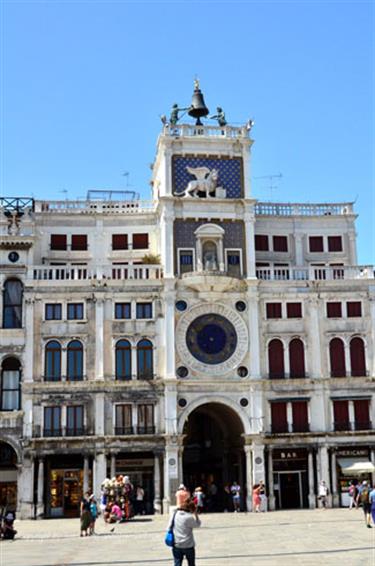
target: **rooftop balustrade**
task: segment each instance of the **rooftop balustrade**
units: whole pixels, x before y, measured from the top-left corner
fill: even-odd
[[[69,200],[61,201],[35,201],[33,210],[37,213],[48,213],[52,214],[56,213],[63,214],[97,214],[95,213],[108,214],[131,215],[136,214],[153,213],[156,207],[156,203],[150,200],[118,201],[105,201]]]
[[[289,280],[296,281],[316,281],[353,280],[374,279],[374,266],[368,265],[363,266],[348,266],[332,267],[326,266],[290,267],[256,267],[256,277],[261,280],[272,281],[285,281]]]
[[[255,214],[261,216],[320,216],[345,215],[354,214],[353,207],[353,203],[282,203],[258,202],[255,206]]]
[[[247,139],[249,138],[249,129],[244,126],[238,127],[226,125],[222,127],[218,126],[200,125],[182,124],[171,125],[166,124],[163,129],[163,136],[180,137],[206,137],[238,139],[238,138]]]

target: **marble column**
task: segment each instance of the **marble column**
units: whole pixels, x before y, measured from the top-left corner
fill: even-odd
[[[95,396],[95,434],[98,436],[104,436],[104,417],[105,413],[104,409],[105,401],[104,393],[96,393]]]
[[[84,457],[83,474],[83,493],[86,493],[89,489],[89,457],[85,455]]]
[[[41,456],[39,459],[38,465],[37,486],[37,503],[36,518],[39,519],[43,518],[44,512],[44,460]]]
[[[255,250],[255,233],[254,226],[255,218],[253,206],[252,204],[251,207],[244,215],[245,229],[246,251],[246,274],[248,279],[252,279],[256,278],[256,272],[255,265],[256,261]]]
[[[339,507],[339,497],[337,481],[337,474],[336,453],[332,448],[331,453],[331,463],[332,485],[332,491],[331,489],[332,497],[332,506],[335,507]]]
[[[257,288],[249,281],[249,286],[247,291],[248,315],[249,339],[249,349],[250,361],[249,363],[250,377],[254,379],[259,379],[261,375],[260,361],[261,357],[260,352],[260,338],[259,334],[260,330],[259,317],[258,294]]]
[[[175,504],[175,493],[179,484],[178,471],[178,454],[179,450],[177,437],[173,437],[166,444],[164,458],[164,487],[163,510],[167,514],[169,511],[171,506]]]
[[[275,510],[275,499],[274,490],[273,467],[273,451],[272,447],[269,447],[268,450],[268,506],[270,511],[271,511]]]
[[[110,477],[112,478],[116,476],[116,456],[115,454],[111,454],[110,461]]]
[[[318,484],[324,480],[331,493],[330,485],[329,468],[328,447],[325,445],[319,447],[318,452]]]
[[[104,302],[101,297],[96,299],[95,308],[95,380],[103,380],[104,374],[104,367],[103,363],[104,355]]]
[[[317,298],[313,297],[307,300],[308,308],[308,324],[307,328],[309,329],[309,354],[308,367],[311,368],[311,373],[310,377],[315,378],[322,378],[321,342],[320,337],[319,306],[319,302]]]
[[[261,481],[265,481],[265,472],[264,449],[264,444],[253,444],[253,480],[254,484]]]
[[[314,474],[313,455],[313,451],[311,448],[308,452],[308,477],[309,495],[308,493],[309,508],[312,509],[316,508],[316,498],[314,486]]]
[[[249,513],[252,509],[252,498],[253,480],[252,457],[252,449],[251,445],[245,445],[244,447],[246,466],[246,508]]]
[[[29,519],[34,518],[34,503],[33,499],[34,491],[34,482],[35,464],[33,456],[27,457],[24,456],[23,463],[18,466],[17,481],[17,494],[18,502],[17,506],[18,514],[18,518],[23,519]]]
[[[162,510],[161,505],[161,477],[160,462],[160,458],[159,454],[155,454],[154,457],[154,501],[153,505],[154,507],[154,511],[156,514],[160,514]]]
[[[101,491],[101,485],[103,481],[106,477],[107,472],[107,468],[106,455],[103,453],[98,453],[95,457],[93,468],[93,493],[98,501],[99,500]]]
[[[25,331],[25,354],[23,374],[23,380],[26,382],[33,382],[34,359],[33,361],[34,341],[34,299],[29,298],[25,300],[25,315],[24,319]]]

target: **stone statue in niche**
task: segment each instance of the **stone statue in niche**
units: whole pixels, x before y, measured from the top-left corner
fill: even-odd
[[[201,196],[208,198],[219,196],[225,199],[225,190],[221,187],[217,187],[217,184],[219,176],[217,169],[210,169],[204,166],[195,168],[189,167],[185,167],[189,174],[196,176],[196,180],[189,181],[187,188],[178,196],[189,197],[196,197],[201,198]]]
[[[203,247],[203,265],[205,271],[218,271],[217,251],[215,243],[210,242],[206,242]]]

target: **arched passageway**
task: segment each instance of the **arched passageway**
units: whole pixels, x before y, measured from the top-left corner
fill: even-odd
[[[183,476],[185,484],[191,491],[200,486],[204,489],[206,496],[206,510],[215,511],[231,510],[232,503],[230,494],[225,490],[225,486],[231,486],[234,480],[240,484],[242,492],[242,501],[244,505],[246,480],[243,433],[244,429],[240,417],[229,407],[219,403],[208,403],[200,406],[193,411],[186,420],[184,427]]]
[[[15,450],[7,442],[0,441],[0,511],[16,511],[17,503],[17,456]]]

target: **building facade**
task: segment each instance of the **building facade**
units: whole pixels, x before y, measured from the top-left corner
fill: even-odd
[[[167,512],[181,480],[191,487],[214,482],[219,488],[218,510],[223,486],[237,479],[242,488],[243,508],[251,509],[252,485],[265,479],[271,509],[317,506],[317,486],[323,478],[330,486],[332,506],[347,505],[349,479],[374,478],[375,455],[375,287],[373,266],[357,266],[355,216],[352,203],[292,204],[258,202],[252,197],[250,183],[251,141],[249,127],[165,124],[159,137],[152,172],[152,199],[147,202],[136,200],[39,201],[27,198],[2,199],[0,248],[2,319],[0,334],[1,393],[0,408],[0,503],[15,507],[21,517],[76,516],[81,492],[91,487],[98,496],[103,478],[124,472],[145,488],[148,512]]]

